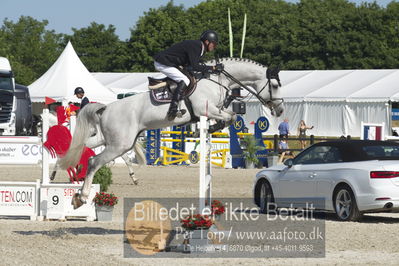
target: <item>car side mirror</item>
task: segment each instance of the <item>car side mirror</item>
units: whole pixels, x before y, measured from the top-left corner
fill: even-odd
[[[288,168],[291,168],[293,165],[293,159],[287,159],[284,163],[284,165],[288,166]]]

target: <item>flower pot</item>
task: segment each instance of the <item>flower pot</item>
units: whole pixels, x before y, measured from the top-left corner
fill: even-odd
[[[254,162],[252,162],[247,160],[246,159],[245,164],[246,169],[254,169],[255,167],[255,166]]]
[[[97,204],[95,210],[96,208],[97,221],[112,221],[112,217],[114,206],[97,206]]]

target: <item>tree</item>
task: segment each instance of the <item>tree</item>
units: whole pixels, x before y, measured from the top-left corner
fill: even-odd
[[[129,63],[125,42],[121,42],[115,32],[115,28],[112,24],[105,28],[105,25],[92,22],[89,27],[80,29],[72,28],[73,32],[73,36],[66,36],[72,43],[78,55],[88,70],[92,72],[99,72],[126,71],[128,68],[128,61]]]
[[[6,48],[1,49],[0,51],[4,53],[3,55],[9,59],[15,73],[16,81],[22,84],[28,85],[43,74],[54,62],[60,53],[62,36],[52,31],[46,30],[45,28],[48,24],[48,20],[38,21],[31,17],[21,16],[16,24],[6,19],[5,18],[1,31],[2,41],[4,41]]]
[[[172,45],[173,43],[184,40],[188,35],[189,29],[190,27],[187,19],[185,16],[185,11],[182,6],[174,6],[172,1],[168,3],[168,4],[157,9],[151,9],[142,17],[138,20],[136,25],[131,31],[131,36],[129,42],[129,49],[131,56],[132,64],[131,71],[153,71],[153,56],[158,52]]]

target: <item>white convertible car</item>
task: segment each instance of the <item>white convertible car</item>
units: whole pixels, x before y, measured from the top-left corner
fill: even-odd
[[[269,207],[273,205],[278,208],[291,206],[300,207],[311,199],[323,199],[321,205],[314,208],[335,212],[339,220],[346,221],[355,221],[360,219],[363,213],[370,212],[399,212],[399,143],[380,141],[346,140],[337,140],[317,143],[303,151],[294,158],[286,160],[284,164],[271,167],[261,171],[256,175],[253,189],[255,202],[260,208],[263,213],[270,211]]]

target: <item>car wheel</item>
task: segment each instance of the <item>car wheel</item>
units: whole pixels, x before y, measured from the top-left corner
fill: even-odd
[[[342,221],[359,221],[362,215],[358,209],[356,201],[354,194],[349,186],[342,186],[338,188],[337,188],[334,194],[334,208],[338,219]]]
[[[262,181],[259,191],[259,205],[261,213],[268,213],[268,210],[269,212],[271,206],[269,205],[272,203],[274,203],[274,198],[272,189],[270,185],[267,181]]]

